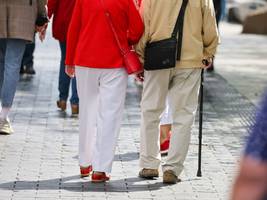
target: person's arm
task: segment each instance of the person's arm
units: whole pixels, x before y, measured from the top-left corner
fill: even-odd
[[[39,33],[39,37],[42,42],[44,40],[46,35],[46,31],[49,20],[47,16],[47,9],[46,11],[47,0],[37,0],[37,18],[35,22],[36,27],[35,28],[38,33]]]
[[[267,194],[267,92],[264,99],[263,97],[263,102],[257,115],[255,123],[251,130],[245,150],[244,156],[242,161],[240,165],[240,171],[234,186],[231,200],[263,200],[263,196]]]
[[[38,15],[41,16],[47,16],[46,6],[47,4],[47,0],[37,0],[38,10]]]
[[[211,58],[213,58],[216,52],[217,47],[219,42],[219,35],[217,26],[216,22],[216,18],[214,9],[213,0],[202,0],[202,6],[203,20],[202,29],[204,50],[203,55],[204,53],[204,59]]]
[[[267,163],[262,162],[254,158],[249,156],[245,156],[242,161],[240,165],[240,171],[233,188],[232,196],[231,200],[263,200],[264,195],[267,194],[266,192],[267,182]]]
[[[48,11],[48,16],[50,20],[53,14],[54,16],[55,11],[56,11],[59,1],[57,0],[48,0],[48,5],[47,3]]]
[[[151,1],[149,0],[143,0],[141,4],[140,10],[141,16],[143,20],[144,24],[144,32],[141,38],[138,43],[135,47],[136,52],[137,52],[140,57],[140,61],[143,63],[144,63],[144,56],[145,48],[148,41],[149,43],[150,37],[149,32],[150,28],[151,10]]]
[[[80,0],[76,0],[76,3],[73,12],[71,20],[69,27],[67,36],[67,40],[66,45],[67,43],[66,59],[65,64],[69,66],[74,66],[74,60],[76,52],[76,49],[79,38],[82,20],[81,17],[82,12],[82,8]]]
[[[144,25],[140,15],[135,4],[134,4],[133,0],[129,0],[129,9],[128,16],[129,20],[128,37],[129,44],[132,45],[136,44],[138,42],[142,35],[144,30]]]

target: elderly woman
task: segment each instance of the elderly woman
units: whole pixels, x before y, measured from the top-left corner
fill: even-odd
[[[92,182],[103,182],[109,180],[107,173],[111,173],[112,164],[123,111],[127,84],[127,74],[124,67],[123,57],[121,53],[110,23],[112,23],[117,34],[122,47],[126,48],[138,42],[143,32],[143,23],[138,11],[133,0],[77,0],[69,29],[67,41],[66,70],[70,76],[74,76],[74,70],[77,80],[77,88],[80,101],[80,111],[79,115],[80,125],[79,130],[80,134],[79,141],[79,161],[82,176],[87,176],[93,168]],[[110,21],[106,13],[109,12]]]
[[[46,22],[46,0],[1,0],[0,3],[0,88],[1,92],[0,95],[2,107],[0,114],[0,133],[7,134],[11,134],[13,130],[8,119],[8,115],[10,111],[13,101],[15,94],[17,84],[19,79],[19,75],[22,59],[25,49],[26,44],[33,41],[34,37],[34,33],[36,29],[42,32]]]

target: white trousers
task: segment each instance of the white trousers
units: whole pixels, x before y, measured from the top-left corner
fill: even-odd
[[[179,69],[176,68],[172,69],[149,71],[145,71],[145,76],[141,106],[141,129],[140,162],[140,168],[158,169],[161,161],[160,153],[159,134],[158,126],[160,120],[159,118],[165,107],[166,99],[167,95],[172,115],[173,122],[172,125],[172,133],[170,141],[170,145],[166,162],[163,166],[163,171],[168,170],[173,170],[178,177],[183,169],[183,164],[187,155],[190,141],[191,131],[198,103],[198,97],[201,78],[201,69]]]
[[[166,103],[164,112],[161,114],[160,119],[160,125],[168,125],[173,123],[172,114],[169,103],[168,96],[166,99]]]
[[[92,164],[94,172],[95,171],[110,173],[112,168],[112,164],[115,152],[116,144],[118,138],[123,111],[124,107],[128,76],[123,68],[115,69],[99,69],[83,67],[76,67],[77,88],[80,101],[79,104],[80,109],[79,118],[79,162],[80,166],[86,167]]]

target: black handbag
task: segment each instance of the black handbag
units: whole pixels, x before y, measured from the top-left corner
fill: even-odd
[[[182,43],[183,32],[184,16],[187,4],[188,4],[188,0],[183,0],[182,4],[174,29],[170,38],[162,40],[149,43],[146,44],[144,59],[144,69],[149,71],[150,70],[156,70],[174,68],[176,64],[176,60],[180,60]],[[177,34],[179,31],[178,38],[177,40]]]

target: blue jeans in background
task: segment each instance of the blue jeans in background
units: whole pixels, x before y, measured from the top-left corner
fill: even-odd
[[[2,104],[2,107],[9,108],[11,107],[13,102],[16,90],[20,75],[19,75],[22,59],[25,49],[27,41],[26,40],[14,39],[0,39],[0,92]]]
[[[64,42],[59,42],[61,51],[61,57],[59,75],[59,83],[58,87],[59,93],[59,99],[62,100],[67,101],[69,94],[70,83],[71,83],[72,91],[71,99],[70,100],[71,104],[77,105],[79,104],[79,100],[77,92],[76,82],[76,78],[71,79],[65,72],[65,66],[66,48],[66,43]]]

